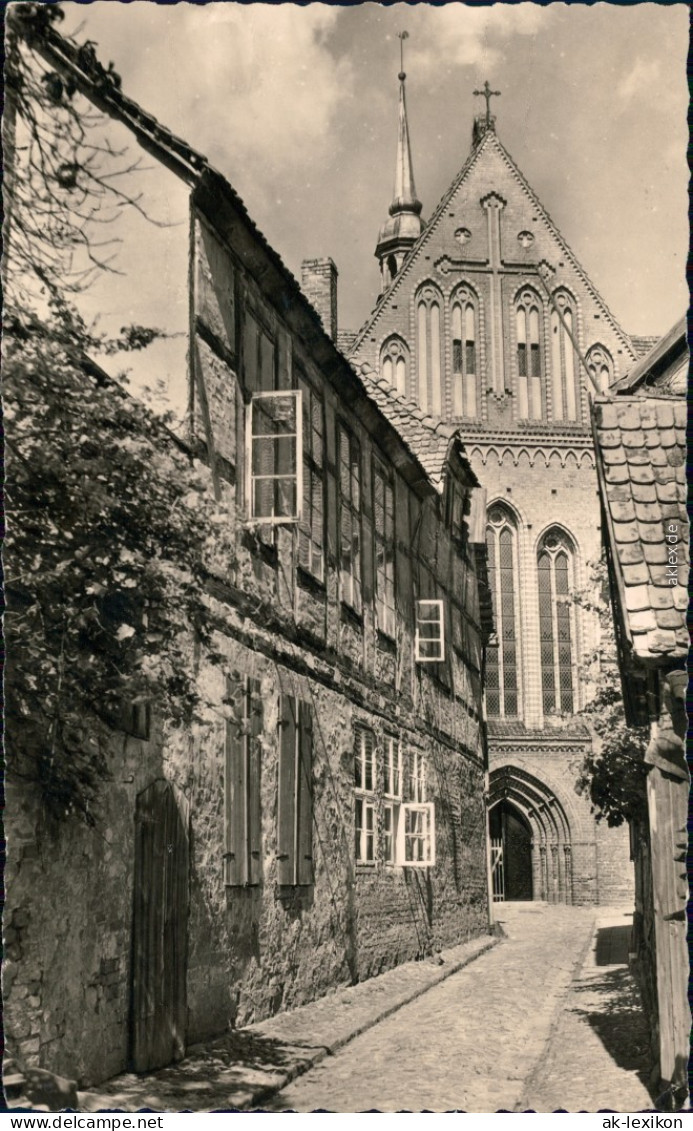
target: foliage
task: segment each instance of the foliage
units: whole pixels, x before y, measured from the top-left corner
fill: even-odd
[[[204,707],[195,678],[192,647],[201,643],[213,661],[213,624],[205,594],[205,551],[223,533],[204,467],[199,469],[162,421],[93,363],[94,355],[144,348],[159,332],[142,326],[124,327],[117,341],[108,341],[87,327],[67,295],[89,285],[89,274],[73,273],[73,248],[86,249],[92,266],[104,269],[90,244],[91,223],[109,186],[112,152],[100,152],[90,141],[90,119],[78,109],[65,82],[34,68],[25,42],[14,41],[10,71],[18,128],[32,143],[23,153],[16,150],[5,188],[11,217],[10,251],[5,260],[6,287],[4,385],[6,427],[8,532],[5,544],[7,757],[10,774],[37,783],[47,812],[57,819],[73,815],[92,825],[97,822],[99,790],[111,771],[107,748],[124,705],[150,702],[159,724],[184,725],[200,717]],[[68,162],[75,166],[78,189],[55,176]]]
[[[600,649],[591,657],[583,675],[596,685],[596,694],[582,711],[582,717],[589,726],[595,740],[582,765],[577,784],[578,791],[589,798],[597,821],[605,820],[610,827],[620,826],[623,822],[645,817],[646,804],[645,783],[648,770],[643,760],[649,739],[649,728],[630,727],[626,724],[609,597],[606,563],[603,559],[592,566],[590,587],[587,591],[572,595],[575,603],[598,616],[601,638]]]

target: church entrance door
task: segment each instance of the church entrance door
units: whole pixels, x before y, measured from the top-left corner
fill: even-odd
[[[532,867],[532,833],[529,825],[517,808],[507,801],[501,801],[490,811],[490,833],[494,857],[498,862],[494,869],[494,901],[533,900]]]

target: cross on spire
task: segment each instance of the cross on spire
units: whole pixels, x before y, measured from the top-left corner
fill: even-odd
[[[501,95],[501,91],[491,91],[489,83],[486,79],[483,90],[476,90],[473,92],[475,96],[483,96],[486,100],[486,124],[487,128],[491,126],[490,103],[491,97]]]
[[[405,80],[406,76],[404,72],[403,53],[403,44],[405,39],[409,38],[409,33],[405,30],[401,31],[396,34],[400,41],[400,72],[398,76],[401,82]]]

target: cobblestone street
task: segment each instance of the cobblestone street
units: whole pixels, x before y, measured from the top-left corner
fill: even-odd
[[[292,1110],[306,1112],[321,1108],[338,1112],[413,1110],[491,1112],[500,1109],[550,1111],[557,1109],[597,1111],[601,1106],[628,1112],[652,1107],[643,1079],[647,1062],[647,1037],[626,963],[630,917],[625,910],[587,909],[526,903],[498,905],[497,915],[508,937],[497,947],[359,1037],[285,1088],[264,1110]]]

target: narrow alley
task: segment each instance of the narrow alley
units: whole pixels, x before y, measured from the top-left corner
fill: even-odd
[[[488,1112],[499,1110],[600,1110],[635,1111],[652,1106],[644,1081],[647,1062],[647,1036],[634,985],[627,966],[630,917],[626,909],[580,908],[530,903],[498,904],[497,916],[508,936],[502,943],[321,1062],[278,1094],[263,1110],[313,1111],[320,1108],[338,1112],[412,1110]]]

